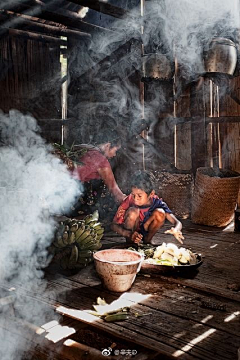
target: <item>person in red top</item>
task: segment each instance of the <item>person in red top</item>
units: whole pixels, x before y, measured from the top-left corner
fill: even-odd
[[[79,161],[83,165],[78,165],[73,171],[72,176],[83,183],[84,189],[84,193],[79,202],[74,207],[71,216],[77,217],[82,211],[94,211],[94,203],[98,201],[103,187],[102,183],[104,184],[112,195],[116,203],[120,204],[126,196],[119,187],[116,181],[110,164],[108,159],[115,157],[117,152],[121,147],[121,143],[120,140],[113,131],[109,129],[105,129],[102,133],[98,135],[97,141],[98,145],[94,145],[82,144],[77,146],[81,148],[86,149],[86,151]],[[86,210],[87,206],[91,206],[92,207]]]
[[[116,152],[120,149],[121,145],[119,143],[112,146],[111,141],[97,146],[85,145],[80,145],[88,151],[80,158],[80,162],[84,164],[79,166],[73,171],[73,176],[79,180],[83,183],[91,182],[89,181],[94,180],[102,180],[105,184],[117,203],[121,203],[123,199],[126,195],[124,195],[117,184],[110,164],[108,160],[116,156]]]
[[[153,176],[145,171],[138,171],[133,177],[131,181],[132,187],[132,193],[122,202],[115,215],[112,224],[112,230],[125,237],[126,237],[127,242],[139,243],[142,239],[144,243],[150,243],[153,237],[159,229],[163,226],[166,219],[175,226],[165,232],[171,234],[181,243],[184,238],[181,231],[182,227],[181,223],[172,213],[165,202],[164,202],[157,196],[155,194],[153,183]]]

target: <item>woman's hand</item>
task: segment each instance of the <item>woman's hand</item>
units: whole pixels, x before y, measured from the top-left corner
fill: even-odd
[[[117,204],[121,204],[128,196],[128,195],[122,193],[116,198],[115,199],[115,200]]]
[[[182,244],[183,244],[183,241],[181,241],[185,239],[184,238],[181,231],[176,229],[172,227],[170,230],[165,231],[165,234],[172,234],[176,239],[177,240]]]
[[[130,238],[132,242],[136,243],[136,244],[140,243],[143,237],[144,236],[136,231],[134,231],[131,236]]]
[[[114,175],[111,168],[109,167],[105,168],[100,168],[99,167],[98,172],[101,178],[113,196],[115,200],[118,204],[122,203],[122,202],[126,197],[126,195],[122,193],[116,182]]]

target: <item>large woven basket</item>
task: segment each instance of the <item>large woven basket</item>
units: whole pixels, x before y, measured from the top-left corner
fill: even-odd
[[[195,185],[192,204],[192,223],[221,227],[225,226],[230,223],[233,218],[235,207],[237,202],[240,183],[240,174],[229,170],[204,167],[197,169]]]
[[[191,213],[191,205],[193,189],[193,176],[190,174],[177,174],[166,172],[159,171],[155,171],[154,173],[156,180],[156,185],[155,189],[158,196],[163,199],[176,216],[185,219],[190,217]]]

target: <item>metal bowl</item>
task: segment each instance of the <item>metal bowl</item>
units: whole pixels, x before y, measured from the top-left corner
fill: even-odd
[[[141,272],[146,273],[164,273],[168,272],[175,273],[186,273],[184,274],[190,273],[194,271],[201,265],[203,261],[201,255],[199,254],[195,254],[197,258],[197,263],[193,265],[180,265],[172,266],[157,264],[149,264],[145,259],[142,263],[141,270]]]
[[[143,273],[156,274],[167,273],[181,273],[186,275],[190,275],[196,271],[197,269],[203,262],[202,256],[200,254],[194,253],[196,255],[197,259],[197,263],[193,265],[177,265],[173,266],[157,264],[151,264],[149,263],[145,260],[142,261],[140,272]],[[133,247],[137,249],[137,245],[135,244],[131,244],[131,245],[124,243],[125,244],[120,244],[113,247],[115,249],[122,249],[126,248],[129,249],[129,247]],[[143,245],[142,248],[149,248],[149,246],[150,245]],[[157,247],[155,246],[150,246],[150,247],[155,248]]]

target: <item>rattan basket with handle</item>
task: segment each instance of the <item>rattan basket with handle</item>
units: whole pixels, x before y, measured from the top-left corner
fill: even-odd
[[[240,181],[240,174],[230,170],[206,167],[202,167],[197,169],[192,205],[192,213],[191,215],[193,223],[211,226],[223,227],[230,223],[233,218],[238,196]]]

